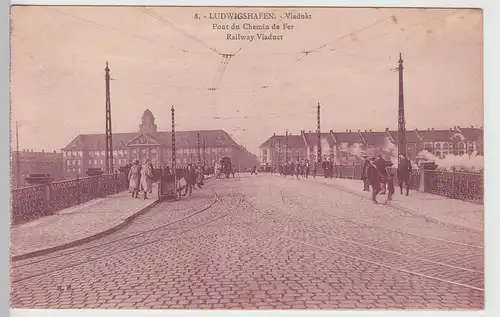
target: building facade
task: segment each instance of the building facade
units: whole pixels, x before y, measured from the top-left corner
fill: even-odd
[[[381,152],[385,157],[397,154],[398,132],[387,128],[383,131],[362,130],[339,132],[330,131],[320,133],[320,139],[321,155],[322,159],[331,158],[336,164],[352,162],[359,159],[360,154],[371,156]],[[466,128],[456,126],[447,130],[437,130],[433,129],[406,131],[406,154],[413,161],[421,150],[426,150],[441,158],[449,154],[458,155],[469,154],[476,151],[479,155],[483,155],[483,129],[471,126]],[[304,130],[296,135],[273,135],[260,146],[260,163],[274,165],[278,162],[285,162],[285,152],[289,161],[307,159],[316,162],[318,154],[318,133]]]
[[[12,188],[16,188],[30,186],[26,179],[30,174],[50,174],[54,179],[54,181],[59,181],[63,179],[63,154],[54,152],[36,152],[32,150],[25,150],[21,151],[12,151],[11,166],[11,182]]]
[[[205,165],[214,165],[216,161],[225,156],[231,157],[233,164],[242,168],[248,168],[256,164],[257,160],[256,156],[234,141],[228,133],[222,130],[202,130],[198,131],[175,131],[176,141],[176,163],[178,167],[185,166],[190,163],[197,164],[203,164],[205,159]],[[127,133],[116,133],[112,134],[113,150],[113,165],[115,170],[124,165],[129,161],[138,160],[142,162],[148,157],[156,167],[172,164],[172,132],[159,132],[152,113],[149,109],[144,112],[137,132]],[[78,175],[84,175],[89,168],[96,168],[105,169],[105,134],[82,134],[74,138],[67,146],[62,149],[64,160],[64,173],[67,178],[72,178]],[[198,152],[198,134],[200,139]]]

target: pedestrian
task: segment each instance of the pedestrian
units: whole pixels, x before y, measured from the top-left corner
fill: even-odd
[[[186,186],[185,175],[179,174],[175,177],[177,177],[177,185],[176,187],[178,198],[181,198],[182,194],[182,191],[186,189]]]
[[[132,198],[138,198],[139,191],[140,187],[141,169],[141,167],[138,160],[135,160],[129,171],[128,178],[127,176],[129,183],[129,192],[132,193]]]
[[[301,174],[301,166],[299,162],[297,160],[295,167],[295,174],[297,179],[299,179],[299,175]]]
[[[387,169],[387,161],[386,161],[382,158],[382,154],[379,153],[375,161],[375,165],[377,168],[380,174],[381,178],[381,189],[380,194],[384,195],[386,192],[387,172],[386,167]]]
[[[370,163],[367,157],[368,156],[364,154],[362,155],[363,163],[361,169],[361,179],[363,182],[363,191],[369,191],[369,180],[367,175],[367,171],[366,171]]]
[[[149,166],[151,170],[152,178],[152,182],[156,182],[158,180],[157,177],[157,173],[155,172],[155,168],[152,163],[151,160],[147,159],[146,160],[146,161]],[[148,193],[152,194],[152,186],[150,186]]]
[[[317,171],[317,167],[318,163],[317,162],[313,162],[312,165],[312,171],[313,179],[315,179]]]
[[[257,175],[257,168],[255,164],[252,168],[251,173],[252,176],[254,174]]]
[[[367,173],[370,184],[372,188],[372,199],[373,203],[378,204],[376,197],[381,191],[381,187],[382,179],[381,174],[378,168],[375,163],[377,163],[376,162],[375,158],[370,158],[370,164],[367,168]]]
[[[329,177],[330,179],[333,178],[333,162],[331,158],[328,158],[328,167]]]
[[[323,160],[322,164],[322,168],[324,175],[325,178],[328,178],[328,167],[326,159],[324,160]]]
[[[199,189],[202,189],[202,187],[204,184],[204,174],[202,169],[201,166],[199,166],[197,172],[197,185]]]
[[[183,195],[184,196],[189,193],[189,197],[190,196],[192,195],[192,191],[196,183],[196,171],[193,165],[191,163],[187,165],[189,166],[188,167],[185,172],[186,182],[186,187],[185,191]]]
[[[389,172],[388,174],[387,183],[388,197],[388,201],[391,201],[392,199],[392,197],[395,191],[394,182],[394,174],[393,172]]]
[[[307,179],[310,173],[310,165],[309,161],[306,161],[305,174],[305,178]]]
[[[153,172],[152,164],[151,163],[149,159],[146,159],[146,160],[141,169],[141,183],[144,194],[143,198],[145,199],[149,198],[147,196],[148,193],[152,193]]]
[[[130,170],[132,166],[131,162],[128,160],[127,159],[126,165],[124,167],[124,174],[126,179],[127,187],[128,189],[129,187],[129,178],[128,178]]]
[[[400,189],[400,193],[403,194],[403,184],[405,184],[406,192],[406,196],[408,196],[410,187],[409,183],[410,175],[412,170],[412,166],[410,161],[407,158],[405,154],[401,154],[399,158],[398,168],[397,169],[397,173],[398,181]]]

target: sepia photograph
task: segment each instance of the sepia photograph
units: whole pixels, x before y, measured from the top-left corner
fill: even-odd
[[[484,241],[483,16],[482,9],[450,8],[151,6],[40,6],[16,5],[10,7],[10,115],[11,129],[10,168],[10,305],[12,309],[271,310],[392,310],[483,311],[485,306]]]

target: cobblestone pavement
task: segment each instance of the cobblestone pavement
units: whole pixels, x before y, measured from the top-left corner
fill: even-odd
[[[482,233],[450,225],[429,222],[381,205],[376,206],[357,196],[318,184],[261,175],[250,177],[245,175],[240,178],[215,180],[189,198],[178,202],[161,204],[134,220],[131,225],[107,237],[79,247],[12,263],[11,280],[11,305],[15,308],[100,308],[191,309],[195,308],[262,309],[366,309],[482,309],[484,304]]]

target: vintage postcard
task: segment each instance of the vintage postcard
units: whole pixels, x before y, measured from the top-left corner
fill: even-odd
[[[410,310],[484,310],[483,49],[482,10],[474,9],[295,7],[198,7],[12,6],[11,11],[11,242],[10,307],[24,309],[141,309]]]

